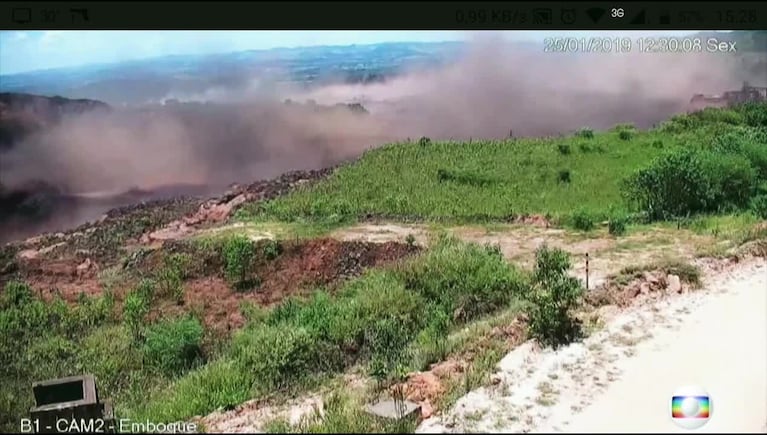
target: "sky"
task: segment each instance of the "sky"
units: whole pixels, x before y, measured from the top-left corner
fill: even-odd
[[[207,54],[271,48],[328,45],[371,44],[385,42],[430,42],[462,40],[470,36],[472,32],[448,31],[0,31],[0,75],[12,74],[31,71],[94,64],[112,63],[170,55]],[[548,36],[572,35],[576,36],[642,34],[662,33],[666,35],[691,33],[676,31],[652,32],[508,31],[502,33],[505,38],[525,40],[541,40]]]

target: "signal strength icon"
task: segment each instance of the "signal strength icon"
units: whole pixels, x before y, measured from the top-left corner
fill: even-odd
[[[606,12],[606,10],[602,8],[591,8],[586,11],[586,12],[593,22],[596,23],[603,17]]]

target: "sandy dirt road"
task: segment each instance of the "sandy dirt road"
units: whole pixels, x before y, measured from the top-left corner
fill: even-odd
[[[686,385],[697,385],[707,390],[712,400],[711,420],[694,432],[767,432],[767,264],[763,259],[747,261],[715,274],[706,274],[705,289],[636,306],[613,317],[603,329],[585,340],[557,350],[540,350],[528,343],[513,351],[500,362],[495,384],[475,390],[463,397],[444,415],[424,421],[417,432],[568,432],[583,433],[606,432],[692,432],[675,426],[670,417],[670,397],[676,388]]]
[[[767,268],[762,267],[741,279],[730,281],[722,293],[713,295],[701,306],[684,318],[679,329],[656,335],[653,339],[639,345],[637,358],[627,360],[623,369],[622,379],[612,384],[603,395],[581,413],[563,430],[583,433],[604,432],[689,432],[672,423],[669,418],[669,397],[675,388],[684,385],[697,385],[706,389],[712,401],[711,419],[695,432],[717,433],[730,432],[767,432]]]

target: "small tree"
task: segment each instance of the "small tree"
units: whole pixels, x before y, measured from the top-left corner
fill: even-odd
[[[148,311],[148,302],[138,291],[133,291],[126,296],[124,303],[123,312],[124,316],[123,318],[133,337],[137,340],[141,337],[141,329],[144,318]]]
[[[250,284],[249,277],[251,264],[255,254],[255,248],[252,242],[248,239],[241,236],[229,238],[224,245],[223,252],[225,271],[226,277],[235,288],[241,289],[246,287]]]
[[[569,254],[559,249],[551,249],[544,245],[536,253],[536,264],[534,274],[534,285],[531,294],[533,305],[530,315],[530,333],[543,344],[556,347],[574,340],[580,335],[580,324],[572,315],[572,311],[578,304],[583,292],[583,288],[578,280],[567,275],[570,265]]]

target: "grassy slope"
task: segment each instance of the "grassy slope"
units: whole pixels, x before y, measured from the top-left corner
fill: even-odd
[[[596,133],[594,138],[569,137],[546,139],[525,139],[500,141],[438,142],[423,146],[415,143],[395,144],[371,151],[358,162],[342,168],[326,182],[313,189],[307,189],[269,205],[266,212],[281,220],[290,220],[300,217],[326,216],[352,214],[415,215],[430,218],[472,219],[483,216],[493,219],[528,213],[550,213],[554,215],[567,215],[575,209],[584,208],[592,212],[606,212],[606,204],[620,203],[618,181],[664,150],[651,145],[662,136],[657,133],[644,133],[628,141],[619,139],[617,132]],[[559,171],[570,171],[570,184],[559,180]],[[559,151],[559,145],[569,146],[569,155]],[[664,137],[670,146],[679,144],[674,138]],[[440,179],[439,170],[447,171],[447,178]]]
[[[332,221],[371,215],[380,215],[457,221],[502,220],[511,216],[536,213],[565,218],[580,210],[604,219],[613,210],[626,210],[626,205],[621,195],[621,183],[628,176],[668,151],[681,148],[709,148],[724,137],[758,136],[755,140],[764,141],[767,134],[754,128],[761,120],[748,118],[736,110],[709,110],[697,115],[682,115],[651,131],[639,132],[625,126],[617,126],[610,131],[597,133],[591,138],[579,135],[541,139],[526,139],[498,141],[416,143],[393,144],[370,151],[358,161],[341,168],[326,181],[248,211],[251,217],[284,221]],[[569,182],[562,182],[562,171],[569,171]]]

